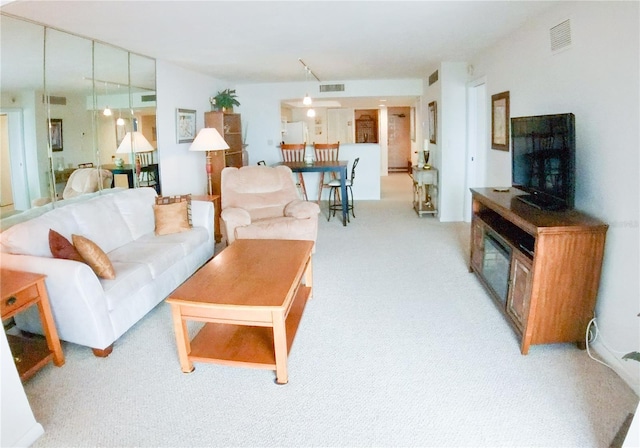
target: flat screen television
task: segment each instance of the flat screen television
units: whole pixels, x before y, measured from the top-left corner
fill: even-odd
[[[517,198],[537,208],[545,210],[565,210],[574,208],[575,184],[575,118],[572,113],[562,114],[511,118],[512,170],[512,186],[529,193]]]

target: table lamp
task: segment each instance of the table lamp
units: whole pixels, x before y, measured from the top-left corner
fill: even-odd
[[[136,131],[134,132],[127,132],[125,136],[115,152],[119,154],[129,154],[133,152],[136,154],[135,159],[136,174],[139,178],[141,171],[140,157],[139,157],[138,153],[145,152],[150,152],[156,150],[144,136],[140,131]]]
[[[208,187],[208,195],[214,194],[213,181],[213,174],[215,171],[216,194],[220,194],[220,174],[225,165],[225,154],[224,150],[229,149],[229,145],[225,141],[218,131],[214,128],[204,128],[199,131],[189,149],[191,151],[206,151],[206,167]]]

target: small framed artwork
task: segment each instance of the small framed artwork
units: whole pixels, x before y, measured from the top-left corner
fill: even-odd
[[[177,143],[186,143],[193,142],[195,138],[196,128],[196,110],[180,109],[176,109],[176,127]]]
[[[509,109],[510,105],[509,96],[509,91],[496,94],[491,96],[491,114],[492,120],[491,145],[492,149],[505,151],[509,151],[509,126],[510,114]]]
[[[428,103],[429,134],[429,142],[435,144],[437,143],[437,103],[435,101]]]
[[[50,123],[49,127],[50,133],[50,138],[52,151],[56,152],[63,151],[63,142],[62,119],[50,119]]]

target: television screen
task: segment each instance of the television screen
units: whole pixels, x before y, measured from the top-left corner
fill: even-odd
[[[575,189],[574,183],[575,173],[575,118],[572,113],[562,114],[511,118],[512,169],[512,186],[530,193],[518,198],[538,208],[548,210],[573,209]]]

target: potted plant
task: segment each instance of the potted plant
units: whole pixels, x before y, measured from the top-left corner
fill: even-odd
[[[210,102],[213,108],[217,110],[221,110],[224,112],[232,112],[234,106],[239,106],[240,104],[237,99],[236,90],[234,89],[226,89],[222,91],[219,91],[216,96],[210,98]]]

